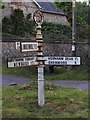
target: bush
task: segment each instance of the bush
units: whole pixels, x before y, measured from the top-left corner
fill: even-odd
[[[32,81],[31,84],[25,85],[20,88],[20,90],[37,90],[38,89],[38,85],[37,81]],[[46,90],[53,90],[57,87],[53,84],[45,81],[44,84],[45,91]]]
[[[23,11],[19,9],[15,9],[10,17],[6,18],[8,17],[4,17],[2,20],[2,32],[5,33],[9,33],[14,35],[23,36],[27,36],[29,34],[30,36],[30,32],[31,34],[33,30],[33,26],[34,26],[32,21],[31,20],[31,14],[28,14],[25,19]]]

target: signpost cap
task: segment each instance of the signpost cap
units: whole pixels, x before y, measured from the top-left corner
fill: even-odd
[[[34,20],[37,25],[38,23],[38,25],[43,23],[43,13],[39,10],[38,10],[34,12],[33,17]]]

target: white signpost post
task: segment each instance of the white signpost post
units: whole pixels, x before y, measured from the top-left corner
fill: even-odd
[[[44,91],[44,63],[42,59],[38,59],[41,57],[43,57],[43,39],[41,31],[41,25],[43,21],[43,15],[38,9],[36,12],[35,10],[34,17],[33,15],[34,21],[35,21],[37,25],[36,30],[37,28],[36,39],[36,40],[38,44],[38,52],[37,50],[38,64],[39,64],[38,67],[38,104],[39,106],[43,106],[45,104]]]

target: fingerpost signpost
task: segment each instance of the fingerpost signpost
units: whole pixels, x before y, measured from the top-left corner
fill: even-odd
[[[43,21],[43,14],[39,11],[37,11],[35,12],[33,17],[36,23],[37,27],[36,26],[37,31],[36,36],[36,40],[38,44],[37,58],[38,62],[38,105],[43,106],[45,104],[44,95],[44,64],[43,59],[39,59],[42,58],[43,58],[43,45],[42,47],[43,43],[43,40],[41,30],[41,25]]]
[[[41,31],[41,27],[43,20],[43,15],[38,9],[36,12],[35,10],[33,17],[36,24],[36,31],[37,29],[36,37],[36,41],[34,42],[20,42],[19,46],[18,47],[20,47],[20,51],[23,52],[35,51],[37,52],[37,56],[28,57],[27,55],[27,57],[15,58],[8,58],[8,66],[9,68],[16,67],[34,66],[37,66],[38,70],[38,105],[40,106],[44,106],[45,102],[44,93],[44,66],[46,65],[50,66],[54,65],[55,66],[70,65],[80,65],[80,57],[72,56],[74,57],[69,56],[71,57],[57,56],[44,56],[43,53],[43,39]],[[16,46],[17,50],[18,50],[18,49]]]

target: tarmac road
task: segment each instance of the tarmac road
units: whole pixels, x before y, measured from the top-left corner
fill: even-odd
[[[29,84],[30,82],[30,78],[23,77],[19,76],[21,77],[13,75],[3,75],[1,76],[0,74],[0,86],[2,83],[2,86],[7,86],[13,84],[21,85],[25,84]],[[1,81],[2,81],[2,82],[1,83]]]
[[[53,83],[57,86],[69,87],[76,88],[77,88],[85,90],[90,90],[89,86],[90,82],[90,80],[88,83],[88,81],[84,81],[74,80],[51,80],[49,81]]]
[[[71,80],[49,80],[49,82],[51,82],[55,84],[57,86],[69,87],[73,88],[77,88],[85,90],[90,90],[90,88],[88,87],[90,83],[90,80],[89,82],[87,81]],[[16,76],[14,75],[1,75],[0,73],[0,85],[5,86],[7,86],[13,84],[19,85],[28,84],[31,82],[30,79],[30,78]]]

